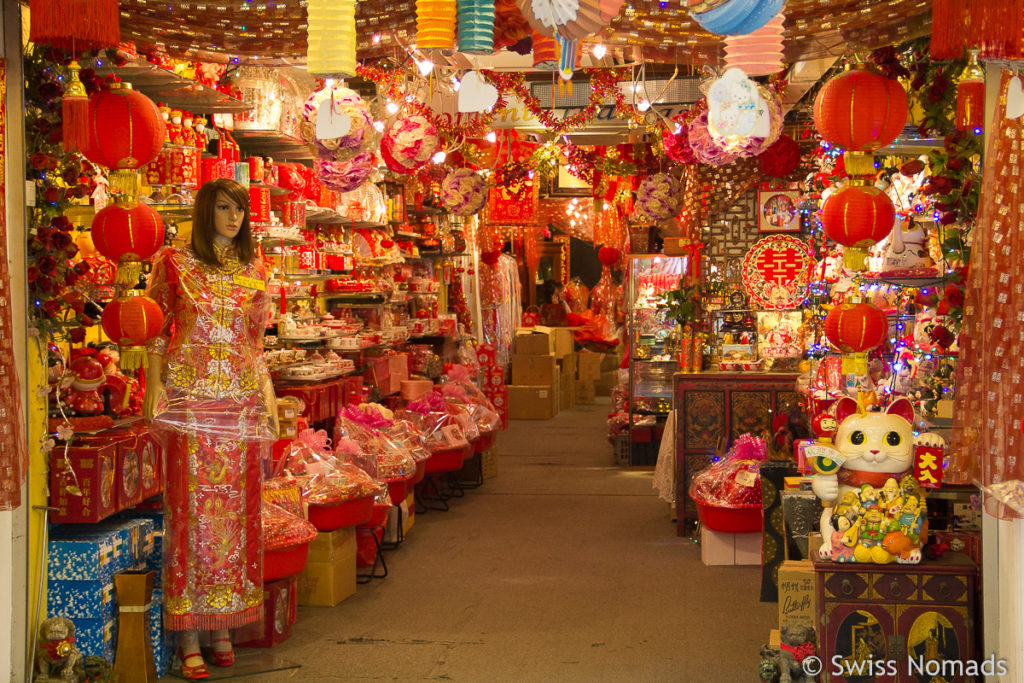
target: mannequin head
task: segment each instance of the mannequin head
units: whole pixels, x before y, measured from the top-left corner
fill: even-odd
[[[191,243],[193,249],[201,260],[211,265],[221,265],[214,249],[215,242],[227,238],[234,247],[240,260],[244,263],[251,262],[255,256],[250,222],[249,195],[245,187],[232,179],[220,178],[205,183],[196,194]]]

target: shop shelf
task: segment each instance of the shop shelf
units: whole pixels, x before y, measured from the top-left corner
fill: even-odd
[[[262,156],[270,156],[275,159],[292,160],[311,160],[315,157],[302,140],[284,134],[275,130],[236,130],[232,132],[232,136],[238,144],[245,152]]]

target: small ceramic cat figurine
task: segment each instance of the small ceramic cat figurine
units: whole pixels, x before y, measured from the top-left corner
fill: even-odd
[[[889,495],[893,485],[889,480],[901,481],[913,472],[915,441],[913,430],[914,409],[908,400],[900,399],[892,403],[884,413],[862,412],[856,401],[844,397],[837,405],[837,417],[839,424],[835,437],[836,461],[841,464],[835,471],[825,474],[819,473],[812,480],[812,490],[826,505],[820,520],[822,539],[832,539],[834,530],[832,520],[835,502],[849,498],[858,499],[861,494],[883,489]],[[884,563],[894,559],[881,543],[884,513],[880,507],[874,507],[878,501],[877,492],[873,500],[869,500],[865,515],[879,537],[876,542],[859,544],[856,560]],[[914,563],[920,561],[920,547],[910,549],[900,548],[900,555],[895,558],[897,562]],[[824,543],[819,550],[821,559],[829,559],[834,551],[834,543]]]

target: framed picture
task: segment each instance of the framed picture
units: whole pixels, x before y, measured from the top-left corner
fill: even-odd
[[[785,232],[795,233],[801,231],[801,221],[798,206],[798,190],[769,190],[759,189],[757,195],[758,223],[758,231],[762,233]]]
[[[585,181],[571,174],[565,166],[559,166],[557,173],[551,182],[551,196],[592,196],[593,190],[591,185]]]

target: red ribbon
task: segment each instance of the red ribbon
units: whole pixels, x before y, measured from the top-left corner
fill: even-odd
[[[811,642],[806,642],[796,646],[792,646],[785,643],[780,643],[780,648],[783,650],[791,653],[798,664],[802,663],[804,659],[815,654],[816,650],[815,645]]]
[[[75,638],[72,634],[63,639],[56,641],[49,641],[43,644],[51,661],[61,660],[70,655],[73,650],[73,645]]]

